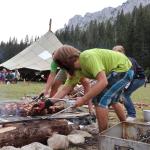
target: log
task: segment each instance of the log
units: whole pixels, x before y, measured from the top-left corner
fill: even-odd
[[[8,124],[3,127],[0,128],[0,147],[7,146],[11,146],[20,147],[29,144],[33,142],[37,142],[46,143],[47,139],[55,132],[59,133],[60,134],[66,135],[70,133],[71,129],[66,120],[62,119],[58,120],[51,120],[33,121],[29,122],[21,123]]]

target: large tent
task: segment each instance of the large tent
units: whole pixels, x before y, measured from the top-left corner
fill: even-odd
[[[7,61],[1,64],[0,65],[10,70],[12,70],[22,68],[27,68],[42,71],[51,69],[50,68],[50,64],[52,61],[52,55],[53,51],[62,46],[62,44],[57,38],[53,32],[49,31],[45,34],[38,40],[28,47],[26,48],[15,56]]]

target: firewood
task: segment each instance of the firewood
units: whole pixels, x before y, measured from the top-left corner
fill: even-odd
[[[15,130],[17,128],[13,126],[9,127],[4,127],[0,128],[0,134],[3,133],[13,130]]]
[[[11,146],[20,147],[33,142],[39,142],[44,143],[49,138],[47,137],[51,137],[53,133],[57,132],[57,133],[66,135],[70,133],[70,127],[67,122],[68,121],[61,119],[63,120],[50,120],[34,121],[23,123],[16,123],[7,125],[4,127],[0,129],[0,130],[4,132],[0,132],[0,147],[7,146]]]

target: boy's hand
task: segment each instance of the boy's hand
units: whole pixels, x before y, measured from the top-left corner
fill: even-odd
[[[44,91],[44,97],[49,98],[49,94],[50,95],[48,91]]]
[[[47,109],[51,106],[53,106],[53,102],[50,100],[47,100],[43,101],[39,101],[38,103],[34,104],[32,108],[36,108],[36,110],[38,110],[40,112],[45,109],[47,108]]]
[[[77,99],[75,103],[75,106],[73,107],[79,107],[85,104],[84,99],[83,101],[82,97],[77,97]]]

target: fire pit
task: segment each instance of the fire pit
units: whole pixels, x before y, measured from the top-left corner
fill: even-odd
[[[50,111],[53,113],[47,113],[40,115],[35,116],[31,116],[29,112],[30,109],[34,103],[34,100],[32,104],[32,102],[28,102],[24,103],[23,101],[18,101],[20,102],[4,102],[0,104],[0,141],[4,141],[0,143],[0,147],[10,145],[16,146],[16,147],[28,144],[34,142],[42,142],[46,141],[48,137],[49,137],[55,132],[62,134],[67,134],[69,133],[71,129],[69,123],[68,125],[68,120],[78,125],[82,124],[90,124],[91,119],[89,114],[88,112],[84,112],[77,110],[73,111],[73,112],[69,111],[60,113],[57,115],[53,115],[57,113],[56,112],[53,107],[52,110],[54,111]],[[54,107],[59,108],[56,104]],[[61,110],[56,109],[55,110],[59,111]],[[61,107],[62,111],[63,107]],[[16,141],[17,138],[17,143]]]

